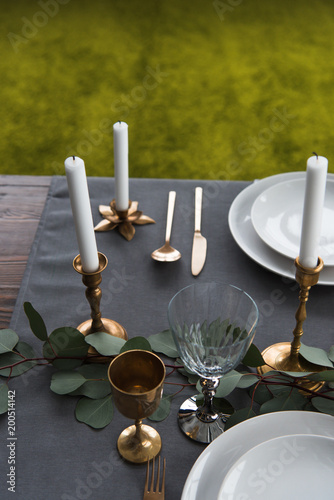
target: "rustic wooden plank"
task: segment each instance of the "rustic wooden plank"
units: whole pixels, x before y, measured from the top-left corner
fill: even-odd
[[[19,219],[13,220],[11,221],[0,219],[0,262],[5,258],[6,262],[10,258],[11,261],[24,260],[27,255],[29,255],[30,249],[35,236],[36,231],[43,208],[41,205],[39,212],[36,209],[34,221],[31,219],[23,221]]]
[[[48,188],[50,184],[51,180],[51,176],[40,176],[18,175],[0,175],[0,186],[39,186]]]
[[[13,311],[30,251],[44,206],[52,177],[42,176],[14,176],[0,175],[0,328],[7,328]]]

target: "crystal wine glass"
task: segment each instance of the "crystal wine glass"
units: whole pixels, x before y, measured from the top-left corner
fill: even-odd
[[[188,399],[181,405],[178,416],[179,424],[183,432],[191,438],[197,441],[207,443],[212,441],[223,432],[228,415],[222,414],[214,408],[213,399],[221,377],[236,367],[244,357],[253,339],[258,319],[258,309],[252,298],[244,291],[230,284],[208,283],[198,282],[179,291],[171,300],[168,307],[168,319],[179,354],[186,368],[200,376],[200,381],[204,398],[204,404],[198,407],[195,396]]]

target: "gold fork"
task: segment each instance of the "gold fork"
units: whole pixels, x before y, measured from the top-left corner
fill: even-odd
[[[158,466],[158,472],[156,484],[154,489],[154,482],[155,460],[153,457],[152,464],[152,472],[151,476],[150,489],[149,486],[149,478],[150,462],[148,459],[147,464],[146,479],[145,483],[143,500],[165,500],[165,478],[166,458],[163,459],[163,463],[162,478],[161,488],[159,491],[160,477],[160,457],[159,455]]]

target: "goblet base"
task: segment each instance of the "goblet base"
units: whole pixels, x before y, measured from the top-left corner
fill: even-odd
[[[203,421],[198,418],[198,411],[199,409],[196,403],[196,395],[183,402],[179,409],[178,416],[178,422],[181,429],[188,437],[198,442],[205,443],[211,443],[216,438],[224,432],[226,422],[230,415],[217,412],[215,419],[213,415],[210,416],[210,421]]]
[[[140,434],[139,438],[136,425],[132,425],[124,430],[120,435],[117,442],[117,447],[121,456],[128,461],[134,463],[144,463],[158,455],[161,449],[161,439],[159,433],[153,428],[147,425],[140,425]]]

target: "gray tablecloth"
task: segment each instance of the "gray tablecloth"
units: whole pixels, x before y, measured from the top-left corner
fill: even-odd
[[[277,342],[291,340],[298,299],[295,283],[269,272],[247,257],[235,243],[229,231],[227,217],[231,203],[237,194],[250,183],[244,182],[228,182],[130,179],[130,198],[139,202],[139,209],[156,220],[155,225],[137,226],[134,239],[128,243],[116,230],[97,234],[98,249],[109,257],[109,264],[102,276],[102,314],[119,322],[125,327],[130,337],[140,335],[147,336],[167,328],[167,306],[173,295],[181,288],[194,282],[214,280],[232,283],[244,289],[255,299],[260,311],[260,320],[255,341],[260,349]],[[49,388],[52,371],[51,367],[36,367],[10,383],[16,391],[17,457],[16,494],[7,491],[7,419],[3,415],[0,420],[2,438],[0,445],[1,467],[0,498],[15,498],[24,500],[125,499],[142,499],[145,467],[126,463],[117,455],[116,442],[118,435],[131,422],[116,411],[112,424],[99,432],[76,421],[74,414],[76,398],[55,395]],[[72,261],[78,251],[65,177],[54,177],[33,246],[11,324],[20,337],[40,351],[41,343],[31,333],[23,308],[23,301],[30,301],[44,318],[49,332],[60,326],[76,326],[89,317],[89,310],[80,276],[72,269]],[[179,499],[188,473],[205,446],[191,441],[179,431],[176,415],[179,405],[192,392],[188,390],[173,399],[171,414],[165,421],[152,425],[160,431],[163,444],[162,455],[167,457],[167,500]],[[304,337],[307,344],[327,348],[332,344],[333,308],[328,305],[334,301],[334,290],[330,287],[317,286],[312,289]],[[204,187],[202,230],[208,241],[207,261],[202,272],[196,279],[191,275],[190,265],[194,220],[194,190],[196,186]],[[182,259],[175,263],[163,264],[152,261],[150,252],[163,244],[168,194],[169,190],[176,190],[177,195],[171,243],[182,252]],[[89,178],[89,188],[95,225],[100,219],[98,204],[107,204],[114,196],[114,179]],[[237,404],[245,404],[236,395]]]

